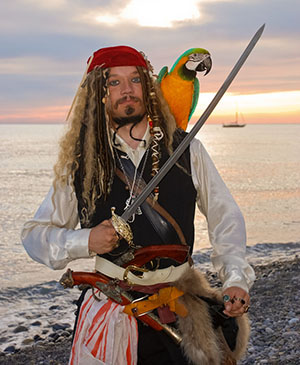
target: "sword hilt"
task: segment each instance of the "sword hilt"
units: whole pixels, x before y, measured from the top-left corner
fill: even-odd
[[[111,222],[114,228],[119,235],[124,239],[125,239],[130,247],[134,247],[133,240],[133,234],[130,226],[122,217],[117,215],[115,212],[115,207],[112,207],[111,210],[112,215],[111,220]]]

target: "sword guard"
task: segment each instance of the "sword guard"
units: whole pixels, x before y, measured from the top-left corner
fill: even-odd
[[[125,239],[130,247],[134,247],[133,240],[133,234],[130,226],[122,217],[118,216],[115,212],[115,207],[112,207],[111,210],[112,215],[111,220],[111,222],[114,228],[119,235],[124,239]]]

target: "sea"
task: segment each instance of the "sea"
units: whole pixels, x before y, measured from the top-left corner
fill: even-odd
[[[283,259],[298,253],[300,248],[300,124],[259,124],[247,125],[242,128],[224,128],[220,125],[206,124],[199,132],[197,136],[204,144],[223,179],[240,207],[246,222],[248,242],[247,254],[252,262],[256,260]],[[58,141],[67,129],[63,124],[0,124],[0,313],[0,318],[10,321],[14,312],[35,306],[36,310],[46,301],[51,301],[59,287],[57,282],[65,270],[54,271],[32,260],[25,251],[20,240],[20,234],[23,224],[32,217],[49,189],[53,178],[53,166],[56,161],[58,152]],[[199,262],[208,263],[211,251],[205,218],[198,211],[195,220],[196,231],[195,252]],[[93,260],[78,260],[67,265],[74,270],[93,270]]]
[[[246,221],[248,246],[264,243],[287,243],[300,241],[300,124],[273,124],[247,125],[243,128],[224,128],[220,125],[206,124],[199,132],[197,136],[204,144],[223,179],[243,212]],[[25,221],[32,217],[49,189],[53,178],[53,166],[57,158],[59,140],[66,130],[66,126],[62,124],[0,124],[0,264],[0,275],[1,287],[21,287],[60,277],[61,273],[53,271],[31,260],[25,251],[20,240],[20,232]],[[195,250],[210,247],[205,218],[197,211],[195,222],[196,231]],[[82,260],[78,266],[89,265],[91,260]]]

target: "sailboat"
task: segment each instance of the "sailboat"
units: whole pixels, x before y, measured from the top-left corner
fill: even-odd
[[[243,124],[239,123],[238,119],[239,115],[238,111],[237,113],[236,111],[235,117],[235,121],[228,123],[223,123],[223,127],[227,128],[230,127],[245,127],[246,124],[244,122]],[[242,117],[242,119],[244,119],[241,113],[240,113]]]

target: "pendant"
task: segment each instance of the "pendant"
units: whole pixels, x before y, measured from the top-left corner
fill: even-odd
[[[135,220],[135,216],[136,214],[138,215],[142,215],[142,211],[140,207],[139,206],[135,212],[131,217],[131,218],[128,219],[128,222],[131,223]],[[130,196],[126,201],[124,210],[128,209],[133,202],[134,202],[135,196]]]

